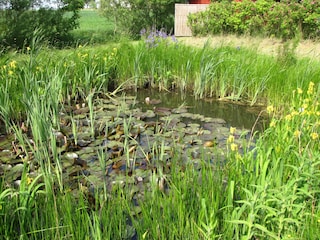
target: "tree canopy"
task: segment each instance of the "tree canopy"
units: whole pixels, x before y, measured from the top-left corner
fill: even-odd
[[[76,28],[78,25],[77,21],[79,17],[79,11],[84,5],[84,0],[62,0],[52,1],[30,0],[0,0],[0,8],[2,9],[0,12],[0,31],[1,29],[0,37],[2,46],[7,47],[22,48],[23,46],[30,45],[32,41],[35,37],[50,44],[57,45],[67,41],[70,37],[70,31]]]

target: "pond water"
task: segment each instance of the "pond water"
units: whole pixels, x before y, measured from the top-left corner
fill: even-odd
[[[93,112],[86,104],[75,106],[66,106],[61,114],[60,129],[54,130],[58,159],[62,167],[64,183],[77,193],[80,181],[83,186],[87,186],[89,193],[104,186],[111,191],[114,186],[128,184],[136,191],[135,198],[142,192],[156,185],[163,189],[166,178],[170,177],[173,164],[182,170],[187,166],[198,168],[204,163],[221,166],[227,161],[230,151],[238,151],[239,155],[246,151],[250,151],[254,146],[251,130],[255,124],[254,131],[262,131],[267,120],[262,118],[256,123],[257,117],[261,109],[209,99],[201,100],[195,100],[193,96],[183,95],[177,93],[146,90],[135,92],[127,92],[108,98],[100,98],[93,101]],[[1,136],[0,141],[0,175],[5,174],[7,182],[19,185],[25,161],[29,163],[29,177],[36,177],[40,170],[40,165],[32,154],[38,149],[26,149],[14,140],[14,136]],[[232,150],[230,136],[236,149]],[[149,102],[144,101],[149,97]],[[52,159],[53,164],[57,159]],[[231,127],[236,129],[230,131]],[[156,184],[151,182],[156,180]]]
[[[196,100],[193,95],[187,94],[183,94],[172,92],[161,92],[153,90],[140,90],[136,93],[137,92],[127,92],[127,94],[131,96],[135,96],[138,102],[137,106],[142,107],[143,110],[150,108],[149,106],[145,104],[145,98],[149,97],[152,99],[160,100],[160,103],[155,105],[158,106],[172,108],[176,108],[183,105],[188,107],[188,112],[195,114],[200,114],[208,117],[225,119],[226,123],[226,127],[235,127],[241,129],[246,129],[250,130],[254,127],[253,131],[263,131],[267,125],[268,119],[261,116],[258,119],[259,112],[264,108],[260,106],[252,106],[241,104],[237,102],[233,102],[221,101],[215,99],[211,99],[207,98],[202,100]]]

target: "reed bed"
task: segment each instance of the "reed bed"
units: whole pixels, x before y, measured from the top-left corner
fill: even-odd
[[[87,47],[79,46],[75,49],[63,50],[54,50],[33,46],[22,53],[13,53],[1,57],[0,80],[0,107],[1,119],[8,133],[13,133],[17,144],[34,156],[31,162],[27,155],[22,156],[24,170],[18,187],[10,186],[2,177],[0,184],[0,235],[2,239],[128,239],[136,237],[142,239],[317,239],[320,233],[319,186],[320,182],[319,117],[320,69],[317,62],[306,59],[287,61],[274,57],[260,55],[253,51],[241,48],[223,47],[212,49],[207,45],[200,49],[186,46],[167,39],[159,41],[156,46],[150,46],[141,41],[133,44],[127,42],[105,46]],[[241,149],[232,139],[235,130],[231,127],[228,141],[227,162],[213,165],[203,160],[200,166],[186,165],[182,171],[178,166],[182,156],[174,156],[170,176],[158,171],[153,174],[153,187],[137,200],[132,201],[132,188],[115,185],[111,195],[105,188],[88,196],[79,181],[79,191],[75,192],[64,184],[63,173],[53,131],[59,129],[59,113],[61,109],[79,103],[85,103],[89,105],[91,125],[95,120],[93,98],[100,94],[113,94],[125,88],[142,88],[147,86],[166,90],[179,91],[197,98],[212,97],[235,102],[241,101],[252,105],[261,102],[267,104],[265,112],[272,118],[270,125],[258,139],[253,150]],[[40,164],[42,174],[35,176],[28,175],[30,164]],[[164,147],[161,143],[154,148],[162,162]],[[97,152],[102,169],[105,173],[104,152]],[[158,186],[164,180],[168,185],[167,191]],[[76,122],[73,118],[74,132],[76,136]],[[130,118],[122,125],[129,126]],[[94,127],[90,133],[94,136]]]

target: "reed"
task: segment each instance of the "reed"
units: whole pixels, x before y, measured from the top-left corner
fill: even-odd
[[[143,239],[186,239],[190,238],[207,239],[291,239],[316,239],[319,235],[320,210],[319,205],[320,164],[319,137],[319,69],[317,61],[300,59],[281,66],[278,59],[260,55],[250,50],[229,47],[197,49],[181,45],[163,43],[151,49],[143,42],[125,43],[103,47],[80,47],[61,51],[49,49],[40,50],[35,54],[29,52],[12,54],[1,60],[0,104],[1,120],[6,123],[7,131],[13,133],[25,152],[24,169],[19,187],[8,186],[1,177],[0,192],[0,234],[3,239],[117,239],[137,236]],[[266,110],[272,119],[269,128],[256,139],[255,147],[242,149],[230,142],[225,156],[227,161],[210,163],[203,152],[198,162],[185,163],[179,154],[174,155],[170,168],[164,171],[168,146],[164,140],[150,147],[156,160],[155,165],[159,171],[153,173],[150,188],[145,191],[140,199],[133,203],[129,176],[123,179],[125,187],[116,185],[110,191],[106,187],[90,193],[81,190],[84,186],[79,182],[79,190],[75,195],[64,182],[63,172],[53,130],[60,128],[60,111],[65,103],[72,105],[80,100],[89,103],[91,132],[93,138],[95,121],[93,98],[101,93],[108,94],[111,82],[117,87],[143,87],[147,81],[151,81],[153,86],[168,90],[174,87],[183,92],[189,90],[196,97],[220,97],[246,101],[253,104],[265,97],[271,105]],[[132,120],[129,116],[123,123],[126,139],[124,148],[127,166],[135,166],[136,157],[129,154],[130,144],[135,141],[129,136],[129,130],[132,126]],[[40,165],[40,175],[33,177],[27,174],[29,161]],[[102,149],[97,152],[102,172],[106,172],[107,153]],[[74,135],[76,141],[76,120],[72,119]],[[22,120],[29,131],[24,132],[21,126]],[[126,109],[119,106],[117,115]],[[177,149],[180,145],[173,143],[172,149]],[[155,129],[155,136],[160,133],[160,129]],[[280,113],[274,109],[281,109]]]

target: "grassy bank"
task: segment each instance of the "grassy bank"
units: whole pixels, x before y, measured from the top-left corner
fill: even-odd
[[[12,53],[0,58],[0,113],[7,130],[14,135],[12,146],[18,148],[17,161],[23,170],[20,180],[14,184],[5,181],[10,177],[4,168],[5,162],[2,158],[1,170],[3,177],[0,183],[0,235],[2,239],[135,239],[256,239],[318,239],[320,227],[319,186],[320,182],[319,115],[320,70],[316,61],[296,58],[288,51],[278,57],[261,55],[244,48],[224,47],[212,49],[207,45],[202,48],[195,48],[177,43],[170,38],[155,37],[147,42],[143,40],[135,43],[126,42],[92,47],[79,45],[76,49],[54,50],[36,45],[26,48],[23,53]],[[136,188],[139,182],[137,172],[130,172],[110,189],[92,189],[90,181],[76,183],[76,192],[65,184],[60,152],[54,130],[60,130],[60,111],[84,103],[88,108],[89,125],[95,121],[93,100],[97,97],[112,97],[112,93],[126,88],[141,88],[147,85],[164,90],[178,91],[196,98],[210,97],[251,104],[265,103],[265,111],[272,119],[270,125],[257,141],[254,149],[239,146],[234,142],[235,130],[231,127],[227,143],[226,160],[225,164],[207,162],[202,155],[200,164],[181,164],[182,156],[173,154],[169,172],[154,171],[149,180],[151,184],[136,198]],[[101,148],[96,154],[102,171],[106,172],[105,166],[108,159]],[[155,154],[159,160],[163,159],[165,145],[156,146]],[[34,165],[40,166],[41,174],[32,175]],[[71,117],[70,121],[76,134],[76,119]],[[129,117],[121,124],[128,127]],[[177,149],[182,146],[176,144],[171,147]],[[129,156],[129,147],[124,154]]]

